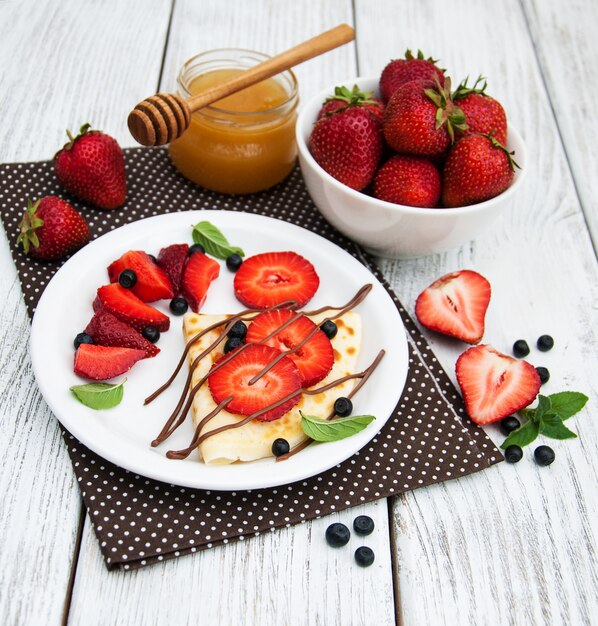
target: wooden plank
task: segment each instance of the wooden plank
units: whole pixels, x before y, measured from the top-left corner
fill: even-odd
[[[365,623],[394,624],[394,611],[386,500],[308,523],[132,572],[107,573],[88,522],[86,522],[70,617],[71,624],[143,624],[186,623],[267,625],[274,624],[361,624]],[[184,60],[203,50],[232,46],[275,53],[341,22],[352,22],[351,2],[336,0],[325,5],[309,0],[284,5],[263,0],[251,3],[210,1],[200,3],[176,0],[161,90],[173,89],[176,75]],[[297,73],[304,95],[308,95],[330,82],[332,76],[355,74],[354,51],[352,44],[298,68]],[[373,517],[377,526],[376,534],[362,542],[353,539],[349,547],[336,551],[326,546],[323,536],[328,523],[340,519],[350,525],[358,513],[366,513]],[[374,547],[377,558],[375,565],[365,571],[353,563],[353,550],[362,543]]]
[[[4,26],[0,40],[0,76],[3,122],[0,126],[0,161],[47,159],[65,142],[64,128],[74,128],[88,120],[130,144],[125,127],[126,110],[136,99],[136,88],[142,93],[155,88],[162,57],[160,42],[164,42],[169,6],[159,1],[84,3],[66,0],[60,3],[25,0],[0,3],[0,23]],[[0,624],[58,624],[62,619],[77,539],[81,508],[78,488],[56,421],[43,400],[34,381],[28,354],[29,322],[4,233],[0,235],[0,377],[0,452],[3,460],[0,474],[2,546],[0,550]]]
[[[558,2],[544,2],[536,0],[521,0],[523,5],[543,77],[549,94],[576,187],[594,244],[594,249],[598,251],[598,181],[595,174],[598,169],[598,126],[594,123],[596,106],[598,99],[598,68],[594,61],[598,56],[598,39],[595,34],[598,21],[598,4],[590,0],[576,0],[567,3],[566,11]]]
[[[529,176],[511,210],[485,236],[448,253],[415,260],[383,263],[383,269],[404,303],[411,309],[419,292],[436,277],[459,268],[474,268],[488,277],[494,287],[484,341],[508,353],[515,339],[526,337],[532,347],[540,334],[551,333],[557,342],[552,352],[544,354],[534,349],[529,358],[534,364],[547,366],[553,376],[542,391],[581,390],[591,396],[591,406],[570,423],[580,438],[572,442],[542,441],[554,447],[558,460],[549,468],[537,468],[532,459],[533,444],[517,466],[504,464],[479,474],[409,494],[394,502],[394,535],[400,594],[400,618],[404,624],[595,624],[598,614],[596,537],[598,533],[595,444],[598,426],[592,415],[596,413],[596,355],[587,348],[596,345],[598,279],[592,247],[521,8],[515,0],[492,4],[466,0],[449,7],[430,0],[414,3],[356,1],[359,69],[363,76],[378,74],[390,58],[399,57],[408,46],[438,57],[456,80],[481,73],[489,78],[490,93],[503,102],[513,124],[522,132],[529,152]],[[445,369],[451,372],[464,345],[427,333]],[[503,441],[497,427],[488,427],[491,437]],[[544,47],[558,49],[559,42],[547,38]],[[550,3],[555,14],[559,3]]]

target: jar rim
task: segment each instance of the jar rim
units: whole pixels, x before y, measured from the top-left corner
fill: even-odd
[[[297,100],[298,94],[298,81],[293,71],[290,69],[281,72],[275,76],[286,75],[289,80],[291,88],[285,101],[271,108],[259,111],[234,111],[212,105],[208,105],[201,110],[206,110],[216,114],[223,114],[232,118],[250,115],[259,117],[271,116],[279,111],[283,111],[292,103]],[[185,96],[189,97],[193,95],[188,88],[188,83],[185,79],[185,73],[199,60],[203,57],[210,55],[221,53],[243,53],[260,56],[264,61],[273,57],[265,53],[254,50],[243,48],[218,48],[201,52],[187,59],[182,66],[177,77],[177,84]],[[229,60],[223,57],[222,62]]]

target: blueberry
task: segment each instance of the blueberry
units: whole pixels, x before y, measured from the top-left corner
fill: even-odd
[[[362,546],[357,548],[355,552],[355,560],[359,566],[364,567],[368,567],[373,564],[375,559],[375,555],[372,549],[366,546]]]
[[[534,457],[537,464],[541,466],[547,466],[553,463],[555,459],[555,454],[552,448],[545,445],[541,445],[536,448],[534,452]]]
[[[228,333],[228,337],[231,338],[245,339],[247,332],[247,326],[242,320],[237,320],[231,328]]]
[[[334,412],[337,416],[341,417],[345,417],[350,415],[353,409],[352,403],[350,399],[346,397],[340,397],[335,400],[334,407]]]
[[[156,264],[157,264],[157,259],[154,255],[150,254],[148,254],[149,258]]]
[[[522,459],[523,455],[523,451],[521,447],[517,445],[511,445],[506,448],[505,453],[505,460],[509,463],[517,463]]]
[[[173,314],[178,316],[182,315],[186,313],[188,309],[188,303],[184,298],[180,297],[175,297],[170,301],[169,306],[170,310]]]
[[[520,423],[518,419],[512,415],[506,417],[501,420],[500,424],[501,430],[506,436],[515,430],[520,427]]]
[[[554,345],[554,339],[549,335],[541,335],[537,340],[537,347],[540,351],[545,352],[551,350]]]
[[[516,341],[513,345],[513,354],[518,358],[522,358],[526,356],[530,353],[530,348],[526,341],[522,339]]]
[[[549,370],[545,367],[540,366],[535,368],[540,378],[541,384],[545,384],[550,378],[550,374]]]
[[[196,252],[199,252],[205,254],[205,248],[200,244],[199,243],[195,243],[189,247],[188,253],[189,255],[190,256]]]
[[[290,451],[290,447],[289,443],[286,439],[282,438],[277,438],[272,445],[272,453],[277,457],[281,456],[288,453]]]
[[[365,515],[361,515],[356,517],[353,523],[353,528],[356,533],[363,536],[371,534],[374,530],[375,526],[373,519],[370,517]]]
[[[225,354],[244,344],[243,340],[239,338],[235,337],[230,337],[226,342],[224,348],[224,352]]]
[[[78,349],[81,344],[93,344],[94,342],[91,336],[84,332],[82,332],[77,334],[73,342],[75,349]]]
[[[320,330],[331,340],[336,336],[338,329],[336,324],[332,320],[327,320],[320,326]]]
[[[120,285],[124,288],[129,289],[133,288],[137,282],[137,276],[134,271],[129,269],[124,269],[119,275],[118,281]]]
[[[152,343],[156,343],[160,338],[160,331],[154,326],[148,326],[143,329],[141,333],[143,337]]]
[[[328,544],[333,547],[340,547],[345,545],[349,542],[350,536],[350,532],[348,527],[341,523],[333,523],[327,528],[325,536]]]
[[[234,253],[227,257],[226,261],[226,265],[228,269],[232,272],[237,272],[243,262],[242,258],[238,253]]]

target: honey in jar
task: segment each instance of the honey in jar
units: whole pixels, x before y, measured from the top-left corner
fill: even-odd
[[[290,70],[229,96],[192,114],[189,128],[177,139],[170,144],[169,151],[174,165],[185,177],[208,189],[224,193],[242,194],[256,192],[269,188],[284,179],[293,168],[296,156],[295,133],[296,110],[298,101],[296,78]],[[243,50],[216,50],[195,56],[184,65],[178,79],[179,96],[186,97],[197,94],[231,78],[246,69],[268,58],[260,53]]]

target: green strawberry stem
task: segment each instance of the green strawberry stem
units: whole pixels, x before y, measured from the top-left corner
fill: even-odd
[[[455,131],[464,132],[469,128],[463,111],[453,103],[451,96],[451,79],[446,77],[444,86],[441,85],[437,77],[435,77],[435,88],[424,90],[425,95],[437,106],[436,119],[436,130],[440,129],[444,124],[452,143],[455,141]]]
[[[39,239],[36,232],[40,227],[44,225],[44,221],[37,216],[36,212],[40,203],[40,199],[33,203],[28,198],[28,205],[20,224],[20,233],[17,239],[17,245],[21,243],[26,254],[28,253],[31,245],[35,248],[39,247]]]
[[[516,153],[513,151],[509,152],[507,148],[497,140],[494,136],[495,131],[494,130],[489,133],[482,135],[489,139],[493,147],[497,148],[503,151],[507,155],[509,162],[510,169],[514,171],[515,167],[522,169],[520,165],[514,160],[513,155]]]
[[[70,150],[73,146],[76,140],[80,137],[86,134],[91,128],[91,123],[84,123],[80,128],[78,135],[74,137],[68,128],[66,129],[66,133],[70,141],[65,145],[63,149]]]
[[[357,85],[354,85],[351,91],[346,86],[335,87],[335,92],[333,96],[326,98],[325,102],[336,100],[346,103],[347,107],[354,106],[359,106],[365,104],[369,104],[378,105],[376,101],[371,99],[373,96],[373,92],[361,91]]]
[[[485,90],[487,86],[486,78],[481,75],[476,79],[473,87],[468,87],[467,84],[469,77],[462,81],[452,95],[453,102],[462,99],[471,94],[478,94],[486,96]],[[477,85],[483,81],[484,81],[483,85],[480,87]]]

